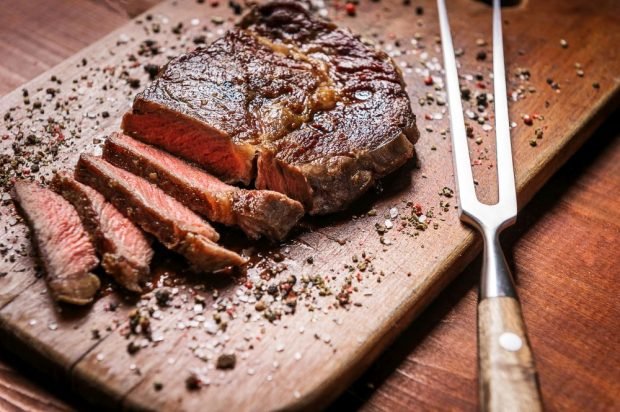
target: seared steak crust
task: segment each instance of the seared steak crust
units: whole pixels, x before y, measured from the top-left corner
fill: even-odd
[[[77,180],[92,187],[99,192],[122,213],[144,231],[153,235],[168,248],[182,254],[199,269],[207,272],[214,271],[230,266],[237,266],[246,262],[241,256],[214,243],[220,237],[211,226],[173,198],[151,183],[124,170],[116,167],[98,157],[83,154],[78,161],[75,175]]]
[[[60,172],[53,178],[53,188],[75,207],[101,258],[103,269],[120,284],[129,290],[136,292],[142,292],[142,285],[146,281],[149,273],[149,266],[153,255],[153,251],[143,233],[118,211],[112,204],[108,203],[102,195],[90,187],[78,182],[67,172]]]
[[[50,292],[55,300],[78,305],[85,305],[92,301],[100,285],[99,278],[90,272],[99,264],[95,250],[73,206],[59,195],[32,182],[20,180],[14,184],[13,196],[30,228],[39,253],[40,258],[46,270],[46,279]]]
[[[225,180],[248,184],[254,177],[257,188],[276,190],[302,202],[310,214],[322,214],[344,209],[379,178],[393,171],[413,156],[413,146],[418,136],[415,120],[400,72],[386,54],[365,44],[350,33],[312,15],[297,1],[278,1],[254,8],[237,27],[205,49],[198,49],[171,61],[156,80],[135,98],[132,112],[124,117],[123,128],[127,133],[198,163]]]
[[[263,190],[247,190],[228,185],[202,170],[168,153],[116,132],[108,138],[104,147],[103,158],[113,164],[150,181],[194,211],[203,215],[214,222],[239,226],[250,238],[257,238],[264,235],[274,239],[283,239],[304,214],[303,205],[278,192]]]

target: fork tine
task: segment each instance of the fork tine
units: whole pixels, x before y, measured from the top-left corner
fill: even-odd
[[[501,12],[500,0],[494,0],[493,5],[493,59],[495,122],[497,167],[499,198],[498,204],[508,215],[512,211],[516,216],[516,195],[513,163],[510,134],[507,99],[504,58]]]
[[[476,196],[475,191],[465,127],[457,69],[445,0],[437,0],[444,62],[444,68],[446,75],[446,83],[450,120],[453,156],[457,189],[461,213],[475,207],[480,204]]]
[[[494,76],[496,147],[497,180],[499,195],[499,199],[497,205],[486,205],[481,203],[476,196],[466,135],[457,69],[445,0],[437,0],[444,61],[444,66],[449,107],[454,168],[461,214],[474,220],[485,219],[485,215],[492,209],[501,222],[509,224],[514,222],[517,210],[515,184],[510,134],[506,88],[502,28],[500,0],[493,0],[493,70]]]

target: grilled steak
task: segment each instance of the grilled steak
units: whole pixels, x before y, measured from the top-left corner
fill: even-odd
[[[47,273],[46,280],[54,300],[80,305],[88,304],[92,301],[100,285],[98,277],[91,273],[99,262],[95,254],[95,250],[73,206],[59,195],[48,189],[42,187],[35,183],[26,181],[16,181],[14,188],[13,195],[31,229],[33,237],[39,252],[40,258]]]
[[[116,167],[98,157],[90,155],[82,155],[78,162],[75,175],[77,180],[92,187],[99,192],[123,214],[146,232],[153,235],[168,248],[182,254],[199,269],[206,271],[214,271],[226,267],[244,264],[245,260],[239,255],[214,243],[220,237],[210,225],[176,200],[151,183],[124,170]]]
[[[140,292],[149,272],[149,266],[153,255],[153,251],[143,233],[126,218],[112,205],[106,201],[102,195],[90,187],[78,182],[67,172],[60,172],[54,178],[53,183],[54,189],[74,206],[101,258],[102,265],[106,272],[110,275],[120,284],[129,290],[136,292]]]
[[[283,239],[304,213],[303,205],[278,192],[263,190],[244,190],[227,184],[198,168],[172,155],[120,133],[115,133],[108,138],[104,147],[103,158],[115,165],[142,177],[156,184],[163,190],[194,211],[205,216],[210,220],[228,225],[238,225],[250,238],[257,238],[264,235],[274,239]]]
[[[276,190],[302,202],[310,214],[324,214],[344,209],[379,179],[404,164],[414,153],[413,145],[418,137],[415,120],[400,72],[386,54],[365,44],[349,32],[314,16],[298,1],[276,1],[253,9],[241,23],[207,48],[201,48],[172,60],[155,81],[136,97],[131,113],[125,115],[122,127],[126,133],[194,161],[228,182],[250,183],[254,179],[257,188]]]

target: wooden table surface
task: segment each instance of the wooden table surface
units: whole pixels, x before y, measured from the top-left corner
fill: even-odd
[[[620,151],[620,113],[616,112],[525,208],[516,227],[506,234],[505,243],[515,272],[539,371],[544,402],[549,410],[620,410],[620,355],[614,346],[620,342],[620,307],[617,303],[620,260]],[[331,408],[335,410],[360,408],[366,410],[474,410],[477,404],[476,377],[476,303],[479,266],[477,261],[465,270],[378,360]],[[158,1],[154,0],[0,0],[0,93],[6,93],[51,67],[119,26]],[[82,407],[66,388],[59,388],[42,376],[36,376],[17,360],[0,353],[0,410],[70,410]]]

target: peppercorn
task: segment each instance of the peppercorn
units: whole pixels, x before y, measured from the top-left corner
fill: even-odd
[[[461,98],[464,100],[469,101],[471,97],[471,90],[467,88],[461,88]]]
[[[170,299],[171,294],[169,289],[165,288],[160,289],[156,290],[155,295],[156,300],[159,306],[163,306],[162,307],[167,305]]]
[[[355,16],[356,14],[356,5],[353,3],[348,2],[345,6],[346,13],[350,16]]]
[[[226,369],[234,369],[234,368],[236,364],[236,355],[234,354],[221,354],[218,358],[216,362],[216,365],[217,369],[225,370]]]
[[[133,341],[130,341],[127,347],[127,352],[132,355],[136,353],[140,350],[140,346]]]
[[[200,389],[201,384],[201,380],[199,378],[196,374],[192,372],[186,379],[185,381],[186,387],[187,389],[192,391]]]
[[[543,130],[541,128],[537,128],[535,131],[535,137],[538,139],[542,139],[543,137]]]
[[[136,89],[140,87],[140,80],[136,78],[129,78],[127,81],[130,87],[134,89]]]
[[[206,36],[204,35],[198,35],[193,38],[193,43],[196,44],[205,44],[206,42]]]
[[[229,1],[229,7],[232,8],[235,15],[240,15],[242,12],[242,8],[241,4],[233,0]]]
[[[158,73],[160,68],[159,65],[149,63],[144,66],[144,70],[149,74],[149,79],[152,80],[156,77]]]

